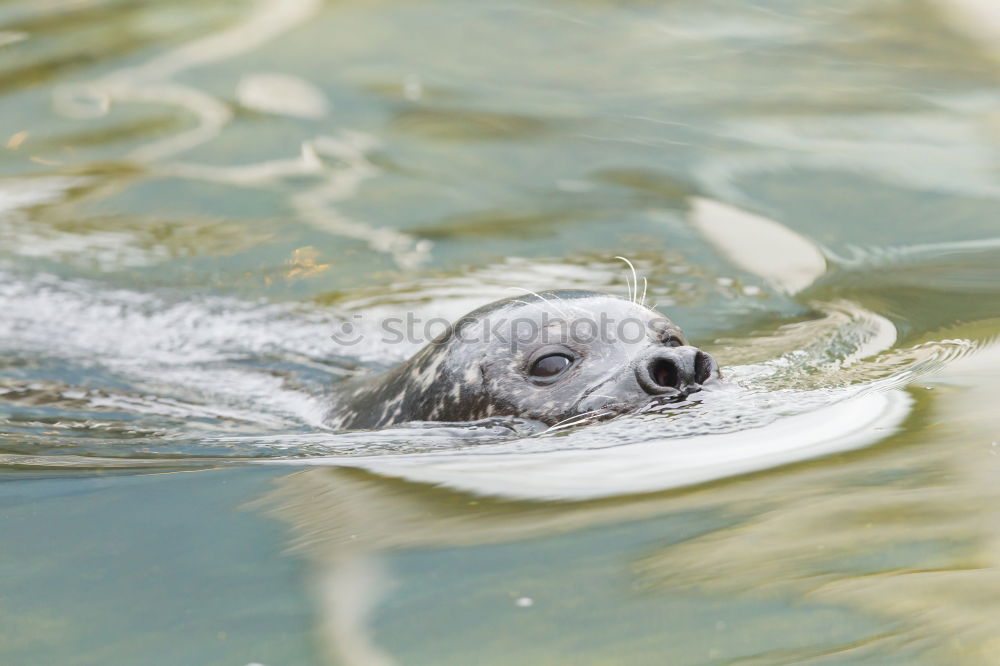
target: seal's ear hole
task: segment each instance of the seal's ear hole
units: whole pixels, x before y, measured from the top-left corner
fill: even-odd
[[[533,378],[547,379],[555,377],[564,372],[572,363],[572,359],[568,356],[564,354],[550,354],[537,359],[530,368],[529,373]]]

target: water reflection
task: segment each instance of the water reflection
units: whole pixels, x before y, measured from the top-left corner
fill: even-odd
[[[507,637],[503,651],[476,652],[481,663],[506,663],[531,631],[516,618],[515,607],[530,608],[534,636],[554,641],[565,613],[586,624],[578,604],[595,602],[606,583],[593,578],[588,589],[564,589],[559,584],[578,566],[589,576],[606,576],[608,566],[628,572],[610,582],[619,588],[615,614],[684,613],[716,617],[699,628],[668,620],[643,639],[671,647],[684,663],[799,663],[837,654],[853,663],[995,663],[995,629],[987,611],[999,561],[990,513],[981,511],[996,494],[993,470],[997,443],[989,444],[991,378],[1000,368],[1000,347],[955,365],[921,396],[923,416],[876,451],[841,457],[833,465],[807,465],[681,492],[562,504],[502,501],[388,480],[345,470],[311,470],[286,476],[258,506],[293,526],[293,551],[311,562],[322,636],[333,664],[385,664],[414,659],[455,663],[476,648],[452,633],[447,614],[436,614],[439,624],[420,624],[438,640],[431,645],[397,640],[395,634],[410,635],[399,613],[408,608],[416,576],[437,577],[435,559],[453,560],[448,552],[465,553],[468,562],[449,574],[469,598],[463,608]],[[519,578],[517,546],[507,547],[509,561],[488,556],[501,544],[533,542],[546,556],[535,564],[545,581]],[[615,530],[620,546],[583,557],[572,549],[596,528]],[[795,622],[798,634],[775,637],[756,625],[754,613],[766,613],[772,623]],[[598,640],[621,640],[624,627],[609,624],[591,627]],[[682,646],[692,644],[712,648],[696,657]],[[936,414],[958,415],[959,420],[943,427]],[[578,663],[570,650],[551,663]],[[825,616],[825,624],[811,627],[811,616]],[[403,590],[390,582],[405,571]],[[737,639],[745,631],[759,632],[754,640]],[[727,599],[726,612],[714,606],[718,598]],[[636,663],[654,663],[644,651]],[[493,576],[482,579],[482,570],[494,567]],[[941,439],[952,439],[953,447],[939,447]],[[476,590],[476,582],[495,587]]]
[[[997,333],[997,10],[978,0],[847,0],[834,6],[793,0],[534,4],[276,1],[90,2],[8,2],[0,5],[1,84],[7,129],[0,143],[0,340],[0,463],[19,484],[4,484],[5,572],[1,594],[0,662],[67,661],[107,663],[109,654],[146,663],[307,663],[307,638],[287,639],[271,599],[304,609],[297,578],[267,576],[293,561],[273,555],[282,539],[230,514],[230,490],[240,479],[285,473],[273,464],[357,464],[425,484],[341,468],[292,473],[265,503],[292,526],[310,563],[330,659],[358,663],[650,663],[970,663],[993,663],[996,550],[993,480]],[[413,347],[331,346],[329,331],[357,311],[375,319],[403,311],[452,319],[513,289],[586,288],[625,294],[628,285],[614,254],[625,254],[649,280],[651,299],[719,358],[738,387],[674,411],[541,436],[510,429],[421,428],[345,435],[323,431],[324,391],[333,381],[393,365]],[[232,608],[257,620],[228,644],[206,628]],[[192,558],[156,585],[146,564]],[[753,470],[751,474],[664,494],[656,489]],[[207,467],[225,467],[205,474],[148,474]]]

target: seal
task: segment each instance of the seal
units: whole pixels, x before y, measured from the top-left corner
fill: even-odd
[[[647,411],[665,403],[684,400],[691,394],[722,379],[716,362],[709,354],[687,343],[679,327],[659,313],[632,300],[590,291],[558,290],[499,300],[465,315],[406,362],[377,376],[348,379],[334,388],[334,403],[325,420],[334,430],[371,429],[413,421],[469,422],[500,417],[513,417],[538,422],[548,426],[571,425],[637,411]]]

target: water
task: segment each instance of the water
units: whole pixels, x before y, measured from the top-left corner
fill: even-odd
[[[758,2],[325,4],[314,0],[148,3],[142,2],[0,2],[0,90],[5,110],[0,174],[0,664],[554,664],[997,663],[997,515],[1000,265],[996,39],[989,7],[973,0],[843,2],[834,7],[780,0]],[[324,391],[343,377],[392,366],[419,344],[336,344],[329,335],[356,314],[366,327],[402,312],[451,318],[519,289],[582,288],[627,294],[627,272],[614,255],[628,256],[649,282],[648,298],[719,359],[733,385],[684,408],[536,435],[509,429],[407,428],[343,435],[323,430]]]

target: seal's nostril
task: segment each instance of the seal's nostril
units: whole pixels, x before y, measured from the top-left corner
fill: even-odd
[[[696,383],[701,384],[708,380],[711,376],[714,364],[711,356],[702,351],[698,351],[695,356],[694,362],[695,378]]]
[[[670,359],[660,358],[653,361],[649,367],[649,375],[655,384],[664,387],[679,388],[680,373],[675,363]]]

